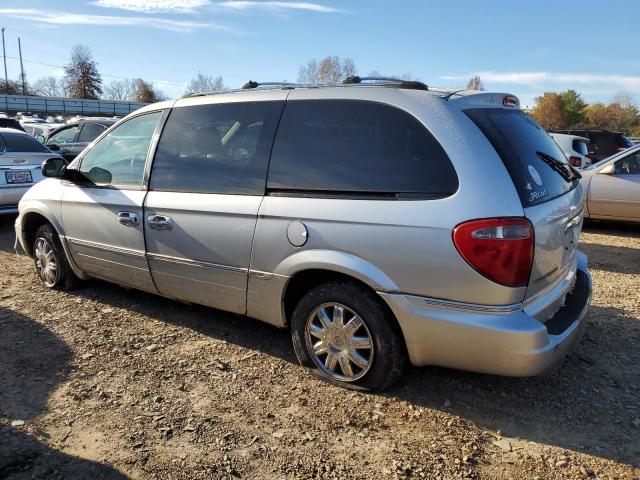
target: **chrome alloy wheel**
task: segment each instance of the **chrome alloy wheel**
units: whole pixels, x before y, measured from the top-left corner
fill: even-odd
[[[363,377],[369,370],[372,364],[374,352],[372,336],[362,318],[349,308],[339,303],[327,303],[319,306],[307,318],[305,326],[305,340],[307,349],[317,366],[330,377],[343,382],[353,382]]]
[[[38,238],[35,243],[34,251],[37,273],[44,284],[48,287],[54,286],[56,282],[59,270],[58,260],[49,242],[43,238]]]

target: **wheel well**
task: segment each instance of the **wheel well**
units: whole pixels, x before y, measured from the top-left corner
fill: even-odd
[[[284,307],[286,322],[290,326],[290,319],[295,307],[304,294],[310,290],[324,283],[339,280],[351,282],[362,286],[374,294],[379,300],[380,306],[387,311],[389,318],[393,318],[395,326],[403,337],[400,327],[395,316],[386,302],[379,297],[375,290],[367,284],[356,278],[345,274],[329,270],[316,269],[312,269],[296,273],[289,281],[286,288],[284,296]]]
[[[40,214],[36,213],[28,213],[23,222],[22,227],[26,245],[28,251],[25,253],[30,254],[33,248],[33,244],[35,240],[35,234],[39,227],[45,224],[50,223],[48,219]]]

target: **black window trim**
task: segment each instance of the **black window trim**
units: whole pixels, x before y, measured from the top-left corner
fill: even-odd
[[[336,199],[353,200],[357,199],[364,200],[411,201],[438,200],[454,196],[460,190],[460,179],[457,171],[447,152],[428,126],[419,117],[409,110],[387,102],[376,100],[353,98],[302,98],[290,100],[287,98],[280,115],[274,135],[269,156],[269,160],[265,185],[266,190],[265,196],[296,198]],[[364,191],[323,190],[268,188],[268,180],[271,167],[272,154],[282,119],[288,103],[303,102],[306,101],[345,101],[375,104],[396,109],[406,114],[412,118],[423,128],[428,132],[442,149],[451,165],[456,178],[456,191],[439,193],[435,192],[386,192]]]

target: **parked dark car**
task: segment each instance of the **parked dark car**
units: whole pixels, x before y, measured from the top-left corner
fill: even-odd
[[[19,130],[24,132],[26,130],[20,124],[17,120],[9,118],[0,118],[0,128],[10,128]]]
[[[632,141],[628,139],[624,133],[598,129],[560,129],[556,130],[551,130],[550,133],[558,133],[576,135],[590,139],[589,150],[589,156],[594,163],[610,156],[634,145]]]
[[[44,142],[47,147],[53,151],[61,155],[67,162],[71,162],[85,147],[118,120],[101,120],[83,120],[65,125],[52,131],[48,136]]]

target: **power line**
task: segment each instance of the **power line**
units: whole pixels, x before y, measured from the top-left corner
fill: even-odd
[[[36,61],[24,59],[22,60],[26,63],[35,64],[58,69],[64,69],[64,66],[57,65]],[[183,87],[187,87],[189,83],[177,83],[162,81],[148,81],[148,83],[175,86]],[[136,80],[136,78],[127,77],[101,73],[100,76],[104,77],[125,80]],[[6,58],[19,61],[19,58],[7,55]]]

